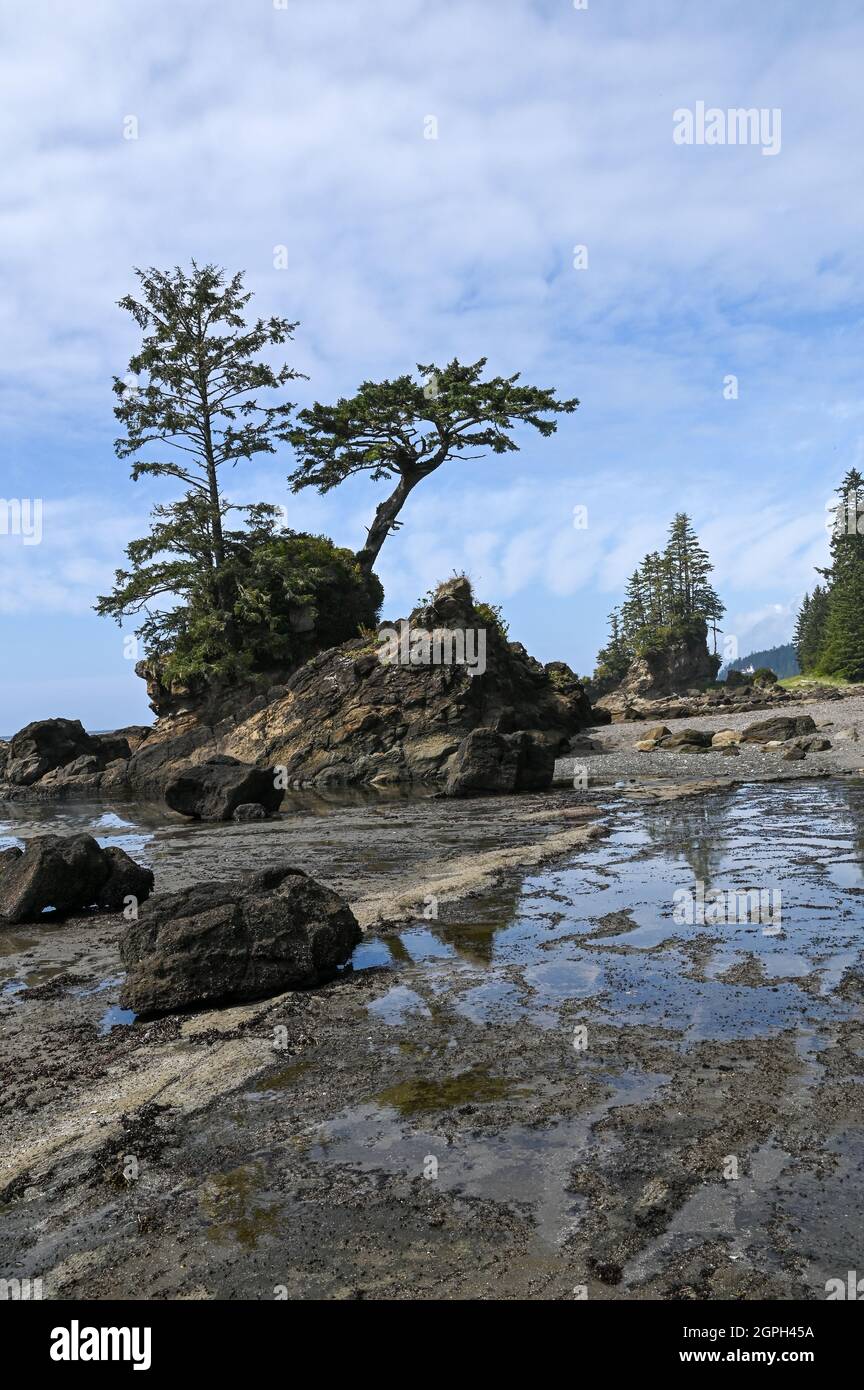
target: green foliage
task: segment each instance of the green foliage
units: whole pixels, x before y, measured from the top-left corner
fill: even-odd
[[[509,625],[503,617],[501,605],[475,602],[475,611],[482,625],[488,628],[496,628],[505,641],[509,641]]]
[[[731,673],[740,674],[749,668],[754,669],[764,666],[776,673],[779,678],[784,678],[798,674],[800,670],[794,646],[791,642],[782,645],[746,654],[728,663],[726,681]]]
[[[478,601],[473,598],[473,585],[469,575],[454,571],[450,579],[465,579],[472,588],[472,600],[475,613],[480,622],[488,628],[496,628],[505,641],[509,641],[509,625],[504,618],[501,606]],[[433,586],[415,603],[415,608],[427,608],[432,605],[440,586]]]
[[[851,682],[864,681],[864,479],[857,469],[850,469],[837,489],[838,500],[834,513],[830,545],[831,562],[828,568],[819,571],[825,581],[824,586],[817,585],[812,595],[805,595],[796,625],[795,642],[799,663],[804,674],[832,677]]]
[[[486,358],[465,366],[455,359],[445,367],[417,365],[424,383],[406,375],[380,382],[364,381],[353,398],[340,398],[334,406],[317,403],[299,413],[297,426],[290,432],[290,440],[300,456],[299,466],[289,477],[293,492],[309,486],[324,494],[355,473],[368,472],[373,481],[399,479],[395,489],[378,508],[365,545],[357,555],[367,570],[373,565],[387,536],[402,524],[396,518],[414,487],[449,460],[473,461],[487,450],[497,454],[518,450],[511,431],[519,423],[531,425],[544,438],[556,432],[556,421],[545,417],[576,410],[577,399],[558,401],[554,390],[518,385],[519,375],[481,380]]]
[[[713,629],[716,653],[717,624],[726,610],[709,581],[713,567],[706,552],[700,545],[687,515],[679,512],[671,522],[665,551],[649,553],[628,581],[624,604],[610,615],[610,635],[608,644],[599,652],[594,684],[609,689],[623,679],[634,657],[653,651],[662,651],[674,641],[684,638],[705,642],[709,623]]]
[[[201,677],[244,678],[255,672],[294,667],[301,656],[353,636],[359,623],[375,620],[382,596],[378,582],[361,573],[352,552],[335,548],[329,540],[277,528],[278,510],[265,504],[230,505],[221,486],[222,470],[287,443],[292,403],[271,398],[299,374],[286,365],[274,367],[262,355],[290,340],[296,325],[283,318],[245,320],[249,300],[241,273],[228,280],[218,267],[192,264],[190,271],[139,270],[140,296],[119,301],[143,333],[140,348],[130,359],[127,379],[114,379],[115,415],[125,429],[114,445],[118,458],[133,460],[131,477],[166,477],[186,487],[180,499],[154,507],[150,532],[127,547],[128,568],[117,570],[113,592],[98,599],[97,612],[115,619],[136,616],[150,668],[163,674],[166,681]],[[243,518],[238,529],[225,529],[232,512]]]
[[[751,682],[754,685],[768,686],[776,684],[778,680],[777,674],[771,669],[766,667],[760,667],[752,673]]]
[[[355,637],[361,624],[374,624],[384,594],[376,578],[363,575],[351,550],[336,548],[329,539],[276,527],[278,509],[262,504],[245,508],[246,528],[223,532],[222,603],[213,605],[207,572],[200,562],[207,531],[203,503],[188,497],[177,503],[155,508],[157,521],[148,536],[129,545],[130,569],[117,572],[114,593],[99,600],[98,611],[118,619],[131,614],[146,614],[138,630],[144,641],[150,667],[167,686],[173,680],[212,679],[241,680],[262,672],[289,670],[316,651]],[[180,602],[162,609],[150,607],[157,587]]]

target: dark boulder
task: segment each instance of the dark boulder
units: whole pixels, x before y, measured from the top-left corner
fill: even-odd
[[[171,809],[195,819],[211,821],[229,820],[238,807],[254,803],[262,806],[267,815],[277,811],[284,797],[284,789],[276,786],[277,774],[272,768],[258,768],[224,755],[217,755],[204,762],[186,767],[169,782],[165,789],[165,800]]]
[[[154,875],[152,870],[136,863],[125,851],[118,847],[107,847],[102,851],[108,864],[108,876],[99,891],[98,905],[109,911],[120,911],[125,907],[129,898],[134,898],[137,903],[142,903],[151,895],[154,884]]]
[[[470,732],[459,745],[445,787],[447,796],[458,797],[474,794],[514,792],[516,786],[518,751],[504,736],[489,728],[478,728]]]
[[[80,721],[58,718],[32,722],[13,736],[9,743],[5,773],[5,779],[14,785],[27,786],[37,781],[48,772],[73,762],[80,757],[95,754],[96,748]]]
[[[29,840],[23,853],[12,856],[8,851],[0,863],[0,919],[14,923],[39,919],[46,910],[53,909],[61,916],[95,907],[116,911],[122,907],[126,897],[133,896],[140,903],[148,897],[153,885],[153,872],[137,865],[120,849],[102,849],[93,837],[83,834],[65,837],[50,835]]]
[[[690,728],[660,737],[659,746],[664,749],[680,750],[685,749],[689,750],[695,747],[707,748],[712,744],[712,731],[706,731]]]
[[[533,734],[528,731],[521,731],[516,733],[505,735],[505,740],[516,753],[517,761],[515,787],[515,791],[530,791],[545,790],[551,787],[553,781],[557,749],[557,744],[542,736]]]
[[[231,818],[238,823],[248,823],[268,819],[268,813],[263,805],[259,803],[245,803],[236,807]]]
[[[742,742],[766,743],[770,741],[785,741],[798,736],[816,732],[816,723],[810,715],[778,716],[752,724],[745,729],[742,735]]]
[[[548,789],[552,785],[558,744],[558,739],[545,737],[539,732],[524,731],[503,735],[492,729],[482,727],[472,731],[463,739],[455,753],[445,785],[446,795],[456,797],[471,795]]]
[[[262,997],[291,989],[312,987],[331,978],[363,937],[349,906],[338,895],[296,869],[283,866],[248,875],[234,883],[204,883],[153,900],[128,927],[120,943],[121,958],[128,972],[121,996],[122,1005],[140,1014],[153,1014]]]

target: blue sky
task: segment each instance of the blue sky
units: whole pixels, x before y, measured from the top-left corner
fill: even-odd
[[[639,0],[543,0],[340,0],[184,0],[88,0],[87,6],[8,4],[0,21],[0,278],[0,498],[42,500],[42,543],[0,533],[0,731],[61,714],[98,729],[151,718],[117,628],[91,611],[154,503],[172,495],[165,480],[128,481],[128,466],[114,458],[111,381],[137,345],[133,323],[115,304],[133,285],[132,266],[209,260],[246,271],[257,309],[301,320],[289,359],[311,378],[292,393],[300,404],[349,392],[364,378],[398,374],[421,362],[488,357],[492,368],[582,399],[551,442],[529,433],[522,453],[449,466],[418,489],[380,559],[387,617],[399,616],[435,581],[465,567],[483,597],[502,604],[513,635],[538,656],[589,671],[626,578],[645,551],[660,545],[673,512],[687,509],[716,564],[715,577],[741,654],[788,639],[798,601],[827,553],[824,506],[843,471],[862,462],[862,9],[856,2]],[[288,452],[234,474],[235,496],[285,503],[290,524],[357,546],[383,487],[362,478],[326,497],[287,494]],[[699,103],[781,111],[781,149],[767,157],[758,145],[676,145],[672,113]],[[573,507],[588,506],[588,528],[573,528]],[[587,246],[588,268],[574,269],[574,246]],[[738,399],[723,398],[727,376],[738,377]],[[277,246],[286,247],[287,269],[273,266]]]

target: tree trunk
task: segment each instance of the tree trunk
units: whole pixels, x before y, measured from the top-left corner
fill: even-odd
[[[362,572],[366,575],[370,574],[382,547],[410,493],[420,480],[419,476],[411,478],[402,473],[399,483],[390,496],[377,507],[364,547],[355,554]]]

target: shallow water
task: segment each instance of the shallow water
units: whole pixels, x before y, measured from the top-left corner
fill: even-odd
[[[574,855],[573,862],[517,878],[388,936],[367,938],[354,954],[353,969],[394,967],[394,987],[369,1006],[377,1017],[400,1028],[444,993],[453,1007],[478,1024],[524,1017],[537,1027],[556,1026],[562,1006],[590,998],[608,1018],[675,1030],[685,1039],[763,1034],[836,1014],[843,1001],[829,995],[859,955],[864,929],[864,782],[821,782],[746,786],[676,803],[616,803],[612,833]],[[387,879],[391,863],[400,864],[401,831],[426,825],[425,851],[450,853],[456,834],[440,812],[424,821],[422,801],[399,794],[350,792],[293,794],[279,819],[250,826],[198,824],[180,820],[156,806],[74,804],[5,806],[0,813],[0,849],[41,833],[91,832],[104,845],[117,845],[155,870],[159,889],[168,890],[198,879],[222,877],[286,859],[331,882],[356,880],[358,871]],[[17,950],[32,928],[0,933],[0,980],[3,956]],[[675,894],[692,890],[703,884],[706,906],[677,902]],[[766,920],[756,920],[749,892],[762,893]],[[723,976],[744,964],[749,973],[736,989]],[[719,889],[732,896],[710,902]]]
[[[337,1194],[375,1174],[421,1179],[433,1158],[439,1189],[467,1203],[491,1201],[520,1221],[527,1215],[537,1239],[531,1257],[569,1258],[587,1224],[609,1211],[610,1249],[634,1222],[641,1233],[623,1269],[624,1288],[649,1282],[685,1253],[716,1236],[731,1254],[770,1272],[783,1266],[774,1236],[779,1208],[808,1262],[807,1287],[820,1288],[853,1251],[864,1190],[863,1142],[844,1112],[827,1124],[849,1078],[836,1061],[838,1031],[861,1012],[848,972],[860,968],[864,938],[864,782],[826,781],[751,785],[691,799],[659,803],[608,799],[610,833],[536,873],[505,875],[495,887],[366,936],[347,968],[361,977],[322,995],[300,1055],[284,1057],[195,1124],[196,1142],[243,1165],[220,1175],[200,1209],[209,1241],[272,1244],[279,1263],[278,1212],[290,1208],[280,1184],[289,1143],[303,1174],[332,1172]],[[150,807],[3,807],[0,845],[46,830],[87,830],[153,866],[161,889],[288,859],[350,896],[409,868],[472,853],[475,822],[482,844],[506,837],[512,801],[476,803],[457,825],[447,803],[373,797],[292,799],[280,820],[248,826],[189,825]],[[61,956],[61,924],[0,933],[1,1006],[17,1012],[30,986],[71,964]],[[113,962],[85,987],[101,1048],[126,1037]],[[728,1128],[743,1167],[733,1187],[700,1156],[719,1128]],[[669,1174],[687,1190],[643,1230],[637,1203]],[[59,957],[31,977],[15,959],[35,936],[49,936]],[[676,896],[702,882],[709,910],[682,915]],[[835,1086],[819,1127],[809,1132],[809,1109],[828,1084]],[[765,922],[748,912],[750,891],[769,895]],[[787,1137],[800,1116],[806,1162]],[[742,1083],[729,1099],[711,1107],[729,1077]],[[776,1043],[773,1068],[758,1078],[747,1068],[760,1066]],[[583,1025],[592,1032],[586,1053],[576,1043]],[[710,893],[727,894],[712,913]]]
[[[573,863],[524,877],[510,900],[475,902],[357,949],[354,968],[398,965],[400,983],[370,1008],[399,1024],[424,1003],[416,991],[434,995],[445,989],[456,1008],[480,1024],[523,1016],[536,1025],[553,1026],[564,1002],[592,999],[609,1018],[674,1030],[685,1040],[760,1035],[841,1014],[847,1005],[829,995],[857,959],[864,940],[864,893],[855,892],[861,879],[863,784],[799,784],[789,787],[758,785],[687,802],[618,806],[612,835],[578,854]],[[686,903],[676,905],[675,892],[693,890],[701,882],[708,900],[701,912],[696,900],[690,922]],[[741,965],[749,968],[746,980],[721,978]],[[764,921],[756,906],[766,904]],[[837,863],[845,870],[838,884]]]

